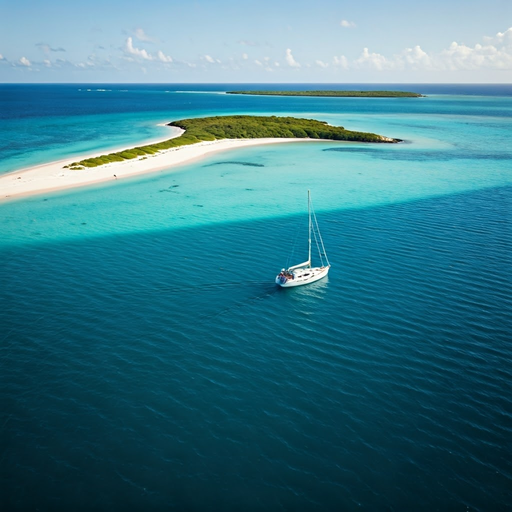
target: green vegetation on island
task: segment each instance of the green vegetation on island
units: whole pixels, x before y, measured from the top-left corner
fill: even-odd
[[[161,151],[201,142],[228,139],[283,138],[303,138],[382,143],[395,143],[401,140],[370,133],[350,131],[342,127],[332,126],[322,121],[289,117],[236,115],[237,116],[222,116],[188,119],[171,122],[168,126],[178,127],[186,131],[181,136],[164,141],[109,154],[91,158],[69,164],[66,168],[79,169],[95,167],[109,163],[150,156]]]
[[[424,96],[420,94],[411,92],[395,91],[351,91],[347,90],[343,91],[338,91],[316,90],[314,91],[228,91],[227,94],[258,95],[283,96],[301,96],[324,97],[366,97],[375,98],[413,97],[415,98]]]

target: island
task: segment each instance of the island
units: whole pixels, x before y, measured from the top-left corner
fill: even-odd
[[[294,96],[329,97],[354,97],[377,98],[417,98],[424,97],[422,94],[410,92],[396,91],[355,91],[347,90],[343,91],[323,90],[315,90],[311,91],[227,91],[226,94],[253,95],[282,96]]]
[[[227,139],[315,139],[380,143],[396,143],[402,140],[382,136],[373,133],[359,132],[347,130],[343,127],[332,126],[325,122],[312,119],[305,119],[289,117],[236,115],[234,116],[219,116],[187,119],[172,122],[167,125],[184,130],[180,136],[153,144],[133,148],[122,151],[85,159],[63,167],[75,170],[100,166],[110,163],[139,158],[144,158],[162,151],[203,142]]]
[[[168,173],[178,169],[180,165],[187,164],[215,153],[265,144],[325,141],[376,143],[397,143],[401,140],[376,134],[352,131],[317,120],[288,117],[235,115],[180,120],[165,124],[172,133],[156,141],[133,148],[122,148],[105,155],[83,155],[82,160],[69,158],[32,167],[0,175],[0,201],[10,201],[25,196],[119,180],[147,173],[163,172]]]

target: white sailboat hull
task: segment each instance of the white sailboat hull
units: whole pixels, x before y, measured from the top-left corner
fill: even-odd
[[[327,265],[329,266],[297,269],[292,272],[292,277],[285,277],[282,273],[276,276],[275,283],[282,287],[294,287],[309,284],[319,280],[327,276],[331,265]]]
[[[287,268],[283,268],[279,274],[275,277],[275,283],[282,287],[294,287],[309,284],[317,281],[327,276],[330,268],[329,261],[326,256],[322,238],[317,223],[316,216],[312,207],[310,192],[308,189],[308,259],[304,262]],[[320,267],[311,267],[311,259],[312,233],[315,240],[321,265]],[[324,257],[326,263],[324,266]]]

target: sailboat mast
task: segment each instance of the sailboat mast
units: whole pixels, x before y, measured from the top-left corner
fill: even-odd
[[[308,188],[308,245],[309,243],[308,252],[308,266],[311,267],[311,233],[312,229],[311,210],[310,191]]]

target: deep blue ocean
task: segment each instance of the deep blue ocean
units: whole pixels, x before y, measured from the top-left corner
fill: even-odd
[[[267,85],[128,84],[4,85],[0,85],[0,174],[64,158],[134,145],[166,136],[165,122],[189,117],[235,114],[294,115],[405,140],[400,144],[288,143],[226,151],[170,170],[111,183],[0,202],[0,509],[5,510],[347,511],[509,511],[512,504],[512,85]],[[328,278],[308,286],[282,290],[273,283],[282,266],[305,260],[306,190],[310,189],[331,268]],[[263,97],[225,95],[227,90],[260,89],[399,89],[427,95],[417,99]]]

